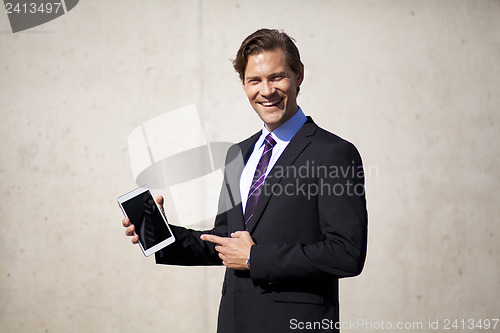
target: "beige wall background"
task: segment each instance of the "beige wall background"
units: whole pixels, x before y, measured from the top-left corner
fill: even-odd
[[[355,143],[362,155],[366,170],[370,233],[368,255],[364,272],[358,277],[341,281],[341,321],[366,320],[374,325],[422,322],[425,331],[429,331],[428,322],[438,320],[442,331],[445,320],[500,318],[500,155],[500,0],[351,1],[86,1],[59,19],[13,35],[5,12],[0,12],[0,252],[0,321],[3,332],[215,332],[223,268],[157,266],[126,238],[115,198],[135,187],[128,156],[127,136],[133,129],[154,116],[188,104],[196,103],[208,141],[241,141],[262,126],[247,101],[230,61],[244,37],[262,26],[283,29],[297,40],[307,70],[298,103],[319,125]],[[373,332],[385,330],[362,326],[350,331]]]

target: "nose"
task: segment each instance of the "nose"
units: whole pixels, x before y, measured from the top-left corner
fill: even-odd
[[[270,96],[274,94],[276,90],[272,83],[268,81],[264,81],[262,82],[261,95],[264,96]]]

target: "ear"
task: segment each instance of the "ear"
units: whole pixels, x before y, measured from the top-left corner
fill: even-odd
[[[301,64],[301,68],[298,74],[297,75],[297,84],[298,88],[302,83],[304,78],[304,66],[305,65]]]

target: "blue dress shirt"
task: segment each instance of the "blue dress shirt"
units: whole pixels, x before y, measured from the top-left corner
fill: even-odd
[[[277,161],[293,137],[304,124],[307,120],[307,118],[299,106],[298,111],[288,120],[273,131],[271,135],[277,143],[273,149],[271,157],[266,173],[266,177]],[[252,184],[253,177],[264,148],[264,138],[270,133],[264,124],[261,135],[255,144],[254,149],[247,162],[240,177],[240,192],[242,203],[243,214],[244,214],[249,190]]]

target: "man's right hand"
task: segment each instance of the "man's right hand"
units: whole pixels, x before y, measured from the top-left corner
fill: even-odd
[[[125,233],[126,235],[131,237],[131,241],[133,244],[137,244],[139,239],[138,235],[134,234],[135,227],[134,225],[130,223],[130,219],[125,217],[122,221],[122,225],[126,228]],[[164,200],[165,199],[161,196],[156,196],[156,201],[163,213],[164,211],[163,206]]]

